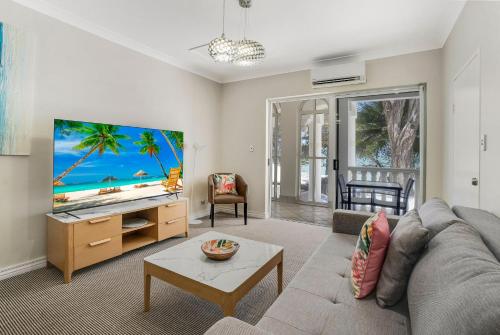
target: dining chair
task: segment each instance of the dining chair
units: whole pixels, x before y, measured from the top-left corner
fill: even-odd
[[[374,192],[373,198],[373,202],[374,206],[376,206],[394,209],[395,212],[397,211],[397,195],[395,191],[391,190],[380,190]],[[400,209],[403,215],[408,211],[408,206],[409,198],[411,194],[413,187],[415,183],[415,179],[410,177],[407,181],[403,190],[400,196]],[[377,195],[388,196],[392,197],[390,201],[385,200],[377,199]],[[394,213],[399,215],[400,213]]]
[[[359,205],[370,206],[370,211],[372,212],[374,211],[373,200],[373,192],[365,192],[367,191],[360,192],[353,189],[351,191],[351,205]],[[340,193],[340,200],[342,209],[348,209],[349,202],[348,201],[348,192],[347,185],[343,176],[344,175],[339,175],[339,178],[337,178],[337,183]],[[361,194],[369,194],[369,197],[362,197]]]

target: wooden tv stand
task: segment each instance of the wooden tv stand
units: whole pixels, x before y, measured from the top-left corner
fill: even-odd
[[[64,282],[69,284],[74,271],[123,254],[129,251],[182,234],[188,238],[188,204],[186,198],[170,199],[159,197],[106,206],[83,210],[72,211],[71,213],[47,214],[48,221],[47,226],[47,263],[59,269],[64,273]],[[122,221],[127,218],[140,217],[148,220],[147,225],[137,228],[122,228]]]

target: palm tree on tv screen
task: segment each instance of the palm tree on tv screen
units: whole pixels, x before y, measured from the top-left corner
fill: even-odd
[[[129,139],[129,136],[118,133],[120,127],[118,126],[103,124],[94,124],[86,125],[80,124],[80,126],[75,128],[71,128],[71,130],[86,135],[79,144],[73,147],[74,150],[81,151],[85,149],[89,149],[87,153],[54,179],[54,184],[58,183],[63,178],[95,152],[96,152],[100,155],[104,154],[105,151],[109,150],[117,155],[119,154],[119,150],[124,146],[118,141]]]
[[[79,121],[63,120],[59,119],[55,119],[54,122],[54,126],[55,130],[58,130],[62,136],[66,136],[71,134],[74,131],[78,131],[83,125],[83,123]]]
[[[182,132],[174,131],[160,131],[160,132],[169,146],[182,171],[183,167],[183,165],[178,155],[175,147],[182,149],[184,148],[184,139],[183,134]]]
[[[142,140],[134,142],[135,145],[140,146],[139,150],[140,154],[149,154],[150,157],[154,157],[157,161],[160,166],[164,175],[168,180],[168,175],[158,155],[160,151],[160,148],[158,144],[156,144],[156,139],[155,139],[152,131],[144,131],[140,136]]]

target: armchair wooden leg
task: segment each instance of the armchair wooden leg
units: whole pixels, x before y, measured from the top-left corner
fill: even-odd
[[[244,224],[247,225],[247,203],[244,203]]]
[[[236,203],[234,204],[235,210],[235,217],[238,218],[238,203]]]
[[[214,204],[211,204],[211,213],[210,211],[211,215],[210,214],[211,221],[211,227],[214,227]]]

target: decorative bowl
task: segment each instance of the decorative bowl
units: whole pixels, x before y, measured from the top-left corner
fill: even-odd
[[[204,242],[201,246],[202,251],[204,252],[207,257],[213,260],[226,260],[232,257],[239,249],[240,245],[236,242],[231,240],[221,239],[215,239],[213,240],[209,240]]]

